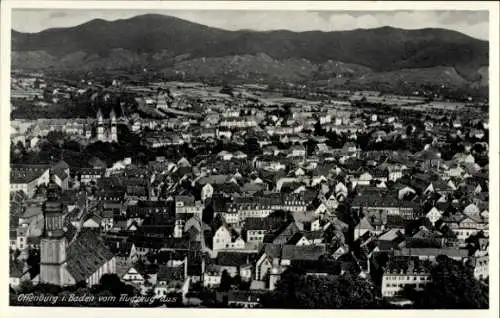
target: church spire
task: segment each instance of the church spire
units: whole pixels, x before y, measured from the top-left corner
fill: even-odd
[[[44,232],[45,236],[52,237],[58,237],[64,235],[63,228],[63,206],[60,200],[60,188],[55,181],[55,176],[53,171],[51,169],[50,174],[50,181],[47,186],[47,198],[42,207],[44,215]]]

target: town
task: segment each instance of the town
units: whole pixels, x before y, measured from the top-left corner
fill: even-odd
[[[142,83],[119,78],[106,81],[90,77],[74,81],[51,77],[41,73],[13,72],[11,82],[10,261],[11,305],[48,305],[42,301],[18,301],[18,293],[116,296],[122,306],[205,307],[226,307],[331,308],[333,299],[299,296],[320,293],[325,283],[340,308],[386,308],[438,306],[435,296],[454,283],[479,295],[466,294],[463,306],[484,306],[483,288],[488,286],[489,142],[488,101],[473,96],[455,100],[428,89],[416,89],[405,95],[380,91],[315,89],[289,83],[276,88],[261,84],[226,84],[156,80]],[[100,305],[97,296],[84,306]]]

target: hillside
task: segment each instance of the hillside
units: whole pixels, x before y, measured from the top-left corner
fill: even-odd
[[[442,70],[453,68],[457,76],[446,77],[457,85],[485,82],[479,71],[488,66],[488,42],[475,39],[454,31],[439,29],[404,30],[389,27],[332,32],[302,32],[280,31],[261,32],[249,31],[228,31],[209,27],[172,17],[148,14],[124,20],[111,21],[93,20],[75,27],[51,29],[31,34],[12,31],[13,68],[37,68],[72,69],[76,67],[83,70],[101,69],[148,68],[156,71],[179,72],[196,77],[217,77],[226,76],[247,79],[275,77],[280,80],[308,80],[333,78],[339,75],[351,78],[379,72],[396,72],[403,69],[426,69],[438,67]],[[425,76],[425,72],[415,77]]]

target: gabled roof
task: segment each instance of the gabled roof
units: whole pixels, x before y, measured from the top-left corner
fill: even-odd
[[[77,237],[68,245],[67,254],[67,269],[76,282],[84,281],[94,273],[107,262],[114,257],[114,256],[104,244],[102,240],[98,237],[94,231],[85,229],[82,229],[77,235]]]

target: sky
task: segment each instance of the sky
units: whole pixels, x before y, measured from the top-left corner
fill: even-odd
[[[251,29],[258,31],[264,31],[281,29],[295,31],[308,31],[315,30],[326,31],[349,30],[360,28],[373,28],[388,26],[406,29],[431,28],[443,28],[458,31],[473,37],[485,40],[489,39],[489,20],[488,11],[345,11],[255,11],[241,10],[237,11],[221,10],[125,10],[59,9],[13,9],[12,14],[12,29],[23,32],[37,32],[50,28],[75,26],[97,18],[108,20],[124,19],[143,14],[152,13],[169,15],[213,27],[229,30]]]

